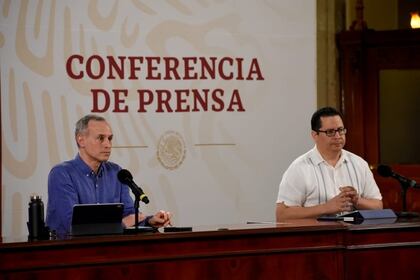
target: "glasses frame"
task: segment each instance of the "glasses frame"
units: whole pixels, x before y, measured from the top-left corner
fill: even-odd
[[[338,134],[341,136],[346,134],[347,133],[347,129],[343,127],[342,127],[335,129],[321,130],[317,130],[318,135],[320,132],[325,133],[327,137],[334,137],[338,131]]]

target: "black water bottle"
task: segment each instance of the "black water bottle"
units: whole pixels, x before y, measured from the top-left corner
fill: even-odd
[[[30,199],[28,210],[28,215],[29,219],[28,224],[29,238],[34,239],[41,239],[45,230],[44,215],[44,205],[42,201],[40,196],[36,195],[32,195]]]

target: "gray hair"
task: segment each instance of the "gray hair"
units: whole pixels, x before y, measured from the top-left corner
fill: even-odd
[[[102,117],[97,115],[91,114],[87,114],[89,115],[86,115],[77,121],[75,127],[75,132],[76,142],[78,146],[79,146],[77,142],[77,136],[80,134],[84,133],[87,129],[89,121],[93,120],[96,121],[106,121],[105,118]]]

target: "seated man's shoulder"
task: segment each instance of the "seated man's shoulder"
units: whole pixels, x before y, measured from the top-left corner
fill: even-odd
[[[104,168],[108,169],[112,169],[112,170],[116,169],[118,170],[122,168],[117,164],[113,162],[109,161],[104,162],[102,163]]]
[[[345,155],[349,160],[358,162],[359,163],[368,165],[367,161],[360,156],[356,154],[346,150],[343,150],[343,153],[345,153]]]
[[[65,161],[57,164],[51,168],[50,173],[58,173],[69,172],[74,169],[74,167],[73,160],[68,160],[70,161]]]
[[[311,158],[312,154],[311,151],[306,152],[306,153],[301,155],[294,160],[291,164],[291,166],[298,167],[302,167],[311,165],[313,161],[312,156]]]

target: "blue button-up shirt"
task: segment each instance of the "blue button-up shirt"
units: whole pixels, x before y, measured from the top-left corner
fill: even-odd
[[[61,163],[52,168],[49,174],[48,181],[48,200],[46,222],[51,230],[56,230],[58,234],[67,234],[70,230],[74,204],[118,203],[120,202],[124,204],[124,217],[134,213],[134,208],[133,201],[129,194],[129,187],[119,182],[117,174],[121,167],[118,165],[109,161],[101,163],[97,174],[82,160],[78,154],[75,159]]]

